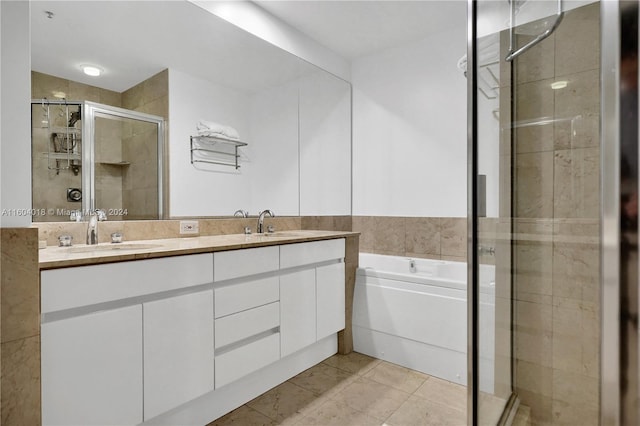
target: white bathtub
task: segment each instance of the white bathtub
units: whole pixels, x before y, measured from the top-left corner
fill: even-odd
[[[359,352],[447,380],[466,385],[467,345],[467,263],[389,256],[361,253],[356,278],[353,319],[354,349]],[[481,319],[480,376],[481,390],[493,392],[494,350],[494,267],[482,265],[481,277],[480,312]]]

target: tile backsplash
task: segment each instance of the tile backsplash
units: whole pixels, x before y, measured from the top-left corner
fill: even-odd
[[[467,221],[466,217],[400,217],[378,216],[352,216],[352,231],[361,233],[360,240],[360,251],[365,252],[390,255],[461,261],[466,261],[466,239]]]

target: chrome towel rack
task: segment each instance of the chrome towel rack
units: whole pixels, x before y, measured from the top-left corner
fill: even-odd
[[[249,145],[247,143],[222,137],[197,135],[190,137],[191,164],[198,163],[204,163],[234,167],[237,171],[240,167],[239,161],[240,155],[237,148]],[[203,153],[213,155],[213,158],[196,157],[193,153]],[[226,146],[231,148],[231,152],[225,151],[221,146]],[[231,161],[227,161],[230,157]],[[219,146],[222,148],[215,148]]]
[[[548,37],[555,31],[560,24],[564,16],[562,0],[557,0],[557,10],[556,17],[552,25],[546,30],[528,43],[514,51],[515,12],[516,5],[515,7],[516,0],[510,0],[510,17],[509,40],[509,50],[507,56],[505,57],[505,61],[510,62]]]

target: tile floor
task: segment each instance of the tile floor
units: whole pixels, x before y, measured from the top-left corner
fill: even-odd
[[[394,426],[441,425],[466,425],[466,387],[446,381],[358,353],[346,355],[336,355],[309,369],[213,422],[209,426],[236,425],[240,426],[263,425],[322,425],[357,426],[378,425]]]

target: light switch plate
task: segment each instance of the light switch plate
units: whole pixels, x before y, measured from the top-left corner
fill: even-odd
[[[197,221],[180,221],[180,234],[198,234],[199,232],[199,222]]]

